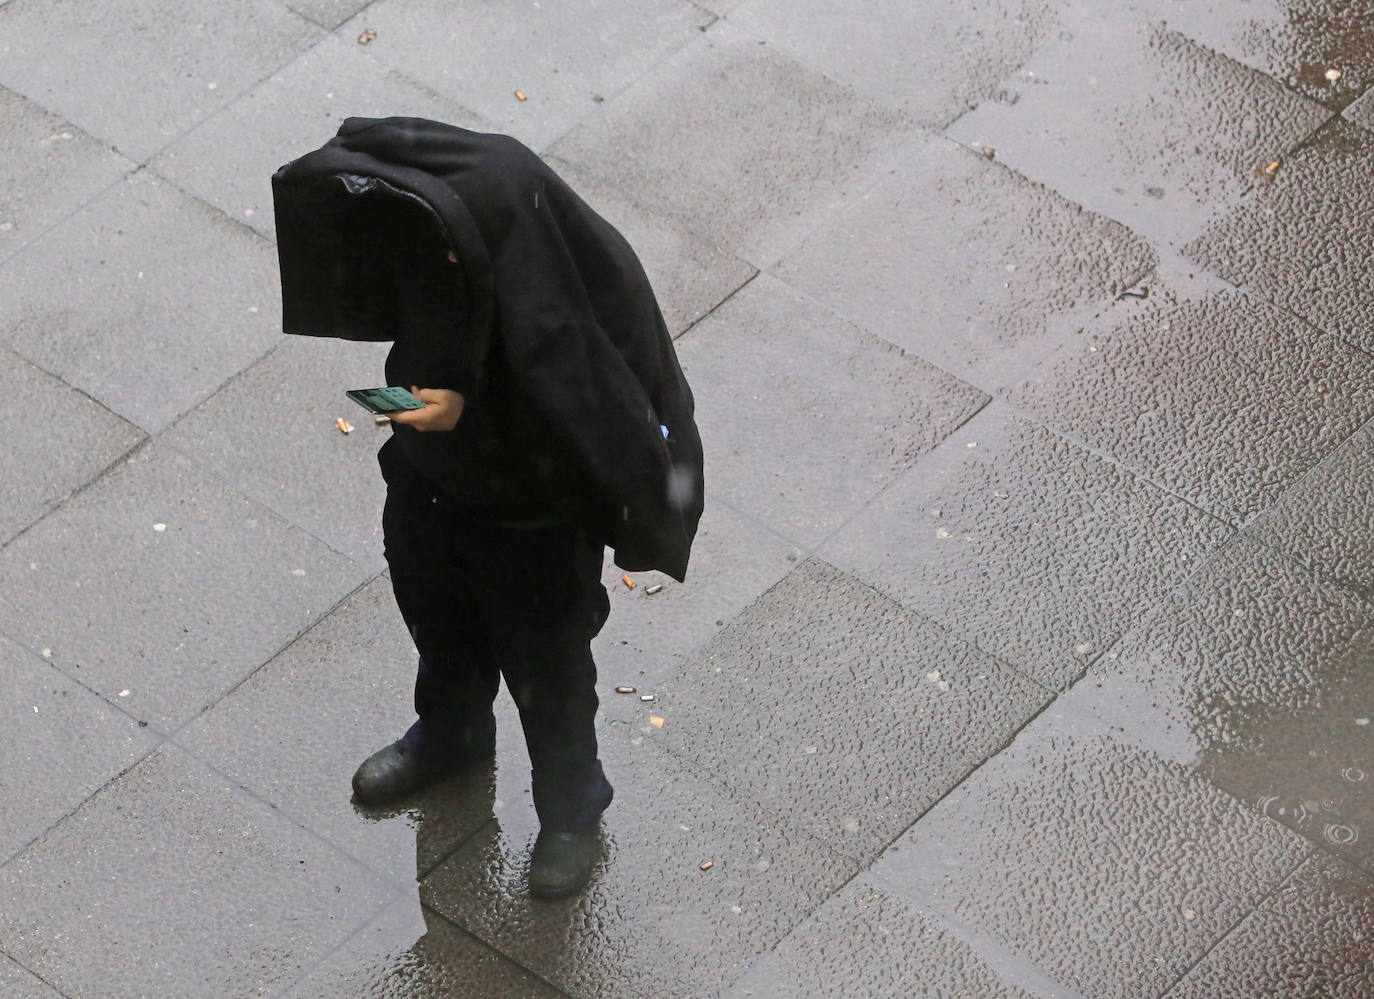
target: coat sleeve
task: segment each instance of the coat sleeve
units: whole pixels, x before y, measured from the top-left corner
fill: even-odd
[[[572,321],[553,326],[509,358],[517,381],[563,447],[586,474],[602,502],[609,543],[616,551],[616,563],[627,570],[659,569],[680,580],[684,577],[691,538],[683,516],[683,474],[696,475],[674,468],[670,446],[647,390],[598,324],[588,321]]]

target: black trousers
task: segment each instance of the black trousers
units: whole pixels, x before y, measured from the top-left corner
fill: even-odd
[[[383,519],[386,555],[396,600],[420,655],[414,702],[419,720],[403,738],[409,750],[435,760],[488,756],[494,746],[495,724],[492,708],[502,674],[518,708],[531,762],[534,804],[542,826],[561,831],[590,828],[609,804],[613,793],[598,761],[594,719],[598,704],[595,666],[589,645],[608,617],[609,599],[600,579],[604,547],[573,526],[514,528],[473,521],[405,458],[392,439],[378,455],[388,490]]]

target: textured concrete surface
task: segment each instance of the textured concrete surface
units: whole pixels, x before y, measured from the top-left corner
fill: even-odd
[[[198,996],[779,999],[1143,999],[1374,999],[1374,393],[1374,5],[1313,0],[853,0],[520,0],[248,0],[243,4],[0,0],[0,761],[0,994],[26,999]],[[379,381],[384,347],[282,338],[269,175],[354,115],[418,114],[529,142],[639,249],[695,390],[707,458],[707,505],[686,583],[604,564],[612,615],[597,640],[600,752],[617,792],[586,894],[550,904],[526,893],[528,853],[537,832],[525,746],[510,697],[500,694],[496,758],[384,810],[350,801],[353,768],[410,723],[414,654],[385,574],[375,451],[389,432],[344,403],[343,389]]]

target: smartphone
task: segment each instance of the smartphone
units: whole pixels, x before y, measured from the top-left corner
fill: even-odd
[[[424,409],[425,405],[406,389],[399,387],[381,387],[359,390],[347,390],[345,395],[375,415],[379,415],[404,410]]]

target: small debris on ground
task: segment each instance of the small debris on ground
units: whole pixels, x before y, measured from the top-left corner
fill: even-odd
[[[662,728],[665,722],[665,718],[655,716],[650,718],[650,724],[657,728]]]
[[[655,700],[655,695],[651,694],[644,694],[639,696],[642,702],[651,702]]]
[[[336,421],[336,425],[339,430],[346,435],[353,433],[353,426],[340,416]]]
[[[522,102],[528,100],[527,96],[524,92],[520,90],[516,90],[514,93],[517,99]]]
[[[658,593],[663,589],[662,584],[655,584],[646,588],[646,594],[651,595]]]
[[[634,686],[626,685],[620,685],[615,687],[615,692],[623,694],[632,694],[636,692],[636,688]]]
[[[357,36],[357,43],[360,45],[367,45],[373,40],[377,38],[377,32],[370,28],[366,28]]]
[[[711,869],[714,865],[714,861],[708,860],[703,862],[699,865],[699,869],[703,871],[707,871]]]
[[[131,692],[129,689],[124,689],[119,692],[118,697],[123,698],[129,696]]]
[[[153,525],[153,529],[158,532],[164,532],[166,529],[166,523],[156,523]]]
[[[622,577],[622,581],[627,588],[632,589],[639,585],[627,575]]]
[[[1146,299],[1150,296],[1148,287],[1142,287],[1138,289],[1128,289],[1123,291],[1117,296],[1118,300],[1127,298]]]
[[[376,415],[374,418],[374,425],[381,426],[391,423],[390,417],[383,415]]]
[[[1342,75],[1341,70],[1334,68],[1326,70],[1325,78],[1329,81],[1334,83],[1340,79]]]

